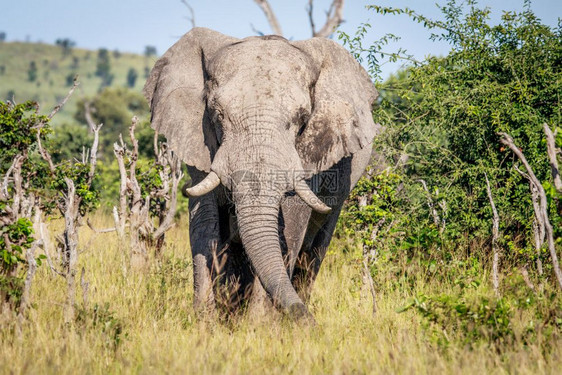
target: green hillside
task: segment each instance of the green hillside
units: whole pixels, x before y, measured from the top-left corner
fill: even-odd
[[[79,75],[80,85],[67,105],[53,120],[54,125],[63,123],[73,122],[72,116],[76,110],[76,104],[80,98],[93,95],[100,90],[102,79],[95,74],[98,55],[98,51],[73,48],[65,55],[63,50],[60,46],[36,43],[10,42],[12,43],[0,43],[0,100],[10,99],[14,96],[16,103],[31,99],[39,102],[42,113],[48,113],[67,93],[72,84],[71,77],[75,74]],[[109,51],[110,72],[114,77],[109,87],[127,87],[127,73],[132,67],[138,74],[133,90],[140,92],[145,81],[146,70],[151,68],[156,58],[154,56],[148,57],[136,54]],[[31,63],[35,61],[36,71],[36,77],[34,81],[30,81],[29,72]]]

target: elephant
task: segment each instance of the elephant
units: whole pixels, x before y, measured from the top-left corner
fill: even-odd
[[[193,264],[194,294],[193,303],[196,311],[216,311],[219,296],[235,306],[244,306],[256,296],[262,295],[280,311],[296,319],[313,318],[307,307],[311,289],[325,255],[345,200],[369,163],[374,138],[382,129],[372,119],[372,106],[379,95],[367,72],[343,47],[329,39],[317,38],[301,41],[291,41],[275,35],[234,38],[206,28],[194,28],[183,36],[155,62],[143,90],[151,110],[151,127],[166,137],[169,146],[187,166],[193,184],[184,191],[189,197],[189,231]]]

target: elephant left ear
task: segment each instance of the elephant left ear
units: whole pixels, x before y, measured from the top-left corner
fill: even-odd
[[[378,93],[365,69],[352,57],[348,51],[334,41],[323,38],[313,38],[309,40],[291,43],[309,56],[318,71],[318,75],[311,93],[313,99],[311,116],[302,133],[297,137],[296,146],[305,169],[314,170],[315,173],[328,169],[345,157],[350,156],[362,149],[372,146],[372,140],[381,128],[379,124],[375,124],[372,117],[372,106],[377,97]]]

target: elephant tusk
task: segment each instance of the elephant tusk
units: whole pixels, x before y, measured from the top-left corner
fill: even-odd
[[[324,214],[328,214],[331,210],[331,208],[322,202],[314,193],[309,187],[304,180],[299,180],[295,185],[295,191],[300,198],[308,205],[314,210],[320,213]]]
[[[211,171],[203,180],[196,185],[192,187],[185,190],[188,196],[193,197],[197,197],[201,196],[210,192],[217,187],[220,183],[220,179],[215,172]]]

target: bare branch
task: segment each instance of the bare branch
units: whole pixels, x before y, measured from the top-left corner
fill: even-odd
[[[531,290],[531,291],[536,292],[535,286],[534,285],[530,279],[528,271],[526,266],[523,266],[520,270],[522,277],[525,283]]]
[[[368,289],[371,295],[372,303],[372,315],[375,316],[378,310],[377,305],[376,294],[376,290],[374,286],[374,282],[366,259],[363,259],[362,264],[362,274],[363,282],[364,286]]]
[[[93,131],[96,127],[96,125],[92,115],[92,112],[91,103],[86,101],[84,104],[84,116],[89,127],[89,129]]]
[[[259,36],[263,36],[266,34],[256,28],[252,23],[250,23],[250,27],[251,27],[253,33],[258,35]]]
[[[337,27],[343,22],[343,14],[344,0],[333,0],[333,1],[327,14],[327,18],[326,22],[322,28],[317,32],[313,31],[313,37],[323,37],[327,38],[331,36],[334,32]],[[312,1],[309,2],[312,3]]]
[[[28,268],[27,273],[24,284],[19,308],[17,326],[18,334],[21,334],[21,329],[23,322],[25,318],[25,312],[27,308],[30,303],[30,294],[32,282],[36,272],[37,267],[37,263],[35,257],[35,252],[38,246],[42,246],[41,240],[39,240],[34,242],[30,248],[26,252],[26,259],[28,264]]]
[[[494,290],[497,296],[499,296],[499,251],[497,243],[499,238],[499,216],[493,199],[490,185],[489,180],[485,172],[485,177],[487,188],[487,192],[493,214],[493,231],[492,240],[493,262],[493,271],[492,278]]]
[[[195,17],[195,13],[193,7],[186,1],[188,0],[181,0],[181,1],[188,9],[191,15],[191,17],[186,17],[190,22],[192,26],[192,28],[195,28],[196,26]]]
[[[103,125],[103,124],[96,125],[93,120],[91,115],[91,111],[88,103],[85,103],[85,116],[87,120],[88,124],[90,128],[94,134],[94,138],[90,152],[90,170],[88,176],[87,184],[90,185],[93,179],[97,163],[97,153],[99,142],[99,131]],[[87,154],[84,158],[84,163],[87,156]]]
[[[439,229],[441,221],[437,211],[435,208],[432,198],[426,183],[425,180],[421,179],[419,180],[418,180],[422,185],[424,189],[427,194],[427,203],[430,210],[430,212],[433,218],[434,223]]]
[[[309,21],[313,36],[316,35],[316,31],[315,26],[313,14],[313,6],[314,0],[309,0],[308,7],[307,5],[307,10]]]
[[[122,238],[124,235],[124,231],[126,218],[127,206],[127,174],[124,159],[125,152],[124,145],[120,146],[116,143],[114,143],[114,153],[117,159],[120,177],[119,209],[114,208],[114,218],[116,225],[118,235]],[[123,143],[121,137],[121,143]]]
[[[528,173],[530,182],[532,183],[537,190],[540,197],[539,212],[535,212],[536,217],[542,219],[544,223],[545,231],[552,263],[554,272],[556,276],[559,286],[562,290],[562,272],[560,268],[554,240],[553,229],[548,216],[548,203],[545,191],[542,185],[536,176],[521,150],[516,146],[511,136],[505,133],[498,133],[501,137],[500,142],[510,148],[515,155],[519,158],[526,168]]]
[[[116,227],[110,228],[98,229],[94,227],[89,218],[87,220],[87,224],[90,229],[96,233],[107,233],[112,232],[117,230],[117,228]]]
[[[120,144],[114,143],[114,152],[117,159],[121,179],[120,184],[120,202],[118,208],[114,206],[113,215],[116,229],[122,238],[125,231],[125,223],[128,222],[131,254],[131,265],[135,268],[141,268],[145,266],[148,259],[148,249],[153,247],[158,255],[164,243],[165,232],[173,226],[177,203],[177,194],[179,183],[184,176],[181,167],[181,160],[169,149],[165,143],[158,144],[158,133],[154,136],[153,145],[156,156],[154,164],[158,169],[161,185],[148,191],[144,197],[137,176],[136,164],[138,159],[138,142],[135,136],[135,131],[138,121],[137,117],[133,117],[129,131],[129,135],[133,150],[128,151],[120,136]],[[158,226],[155,226],[151,204],[159,204],[158,215]],[[129,158],[127,166],[125,162],[125,156]]]
[[[77,218],[79,214],[79,203],[76,199],[76,190],[74,182],[69,178],[65,176],[64,180],[67,186],[67,195],[65,199],[64,210],[64,216],[65,226],[63,234],[63,239],[64,263],[63,272],[65,276],[67,284],[67,302],[65,308],[64,315],[65,323],[69,324],[75,319],[75,283],[76,267],[78,260],[78,254],[77,250],[78,242],[78,237]]]
[[[45,126],[45,122],[41,122],[33,128],[37,130],[37,138],[38,148],[41,155],[44,160],[48,163],[51,173],[54,173],[55,168],[50,155],[42,146],[41,137],[41,129]],[[53,108],[52,112],[46,117],[50,120],[60,111],[60,109],[64,106],[71,96],[79,84],[78,79],[77,81],[78,76],[75,76],[73,85],[63,100]]]
[[[131,161],[129,167],[129,180],[135,187],[136,190],[137,186],[140,193],[140,187],[139,187],[135,177],[136,175],[136,165],[138,158],[138,142],[135,137],[135,130],[138,123],[138,119],[136,115],[132,119],[131,125],[129,131],[130,138],[133,148],[131,152],[130,157]]]
[[[55,116],[57,112],[59,112],[69,99],[72,95],[76,88],[80,83],[78,80],[78,76],[77,74],[74,78],[73,85],[65,97],[60,103],[56,105],[52,111],[48,116],[49,121],[50,120]]]
[[[173,220],[176,212],[177,202],[177,195],[179,182],[181,181],[184,176],[183,172],[181,170],[181,163],[175,154],[169,162],[172,168],[172,186],[170,202],[170,206],[168,210],[167,214],[157,229],[154,234],[154,239],[159,239],[165,232],[171,228],[174,224]],[[172,151],[167,151],[170,153]]]
[[[555,135],[550,128],[547,123],[543,123],[543,128],[546,136],[547,146],[547,151],[550,161],[551,171],[553,178],[555,188],[560,194],[562,191],[562,180],[560,175],[559,170],[557,159],[557,154],[555,142]]]
[[[539,275],[543,275],[543,269],[541,257],[541,249],[544,244],[545,240],[545,224],[544,217],[540,214],[541,212],[540,199],[539,192],[531,180],[529,175],[523,172],[515,165],[515,169],[524,177],[529,180],[529,186],[531,193],[531,199],[534,209],[533,232],[535,244],[535,248],[537,253],[537,257],[536,262]]]
[[[541,256],[541,249],[544,243],[544,239],[545,235],[544,230],[544,225],[540,225],[536,217],[533,221],[533,232],[535,243],[535,248],[537,252],[537,260],[536,258],[537,269],[539,276],[543,276],[543,268]]]
[[[283,33],[279,23],[276,16],[267,0],[254,0],[259,7],[261,8],[265,15],[272,29],[273,33],[283,37]]]
[[[48,164],[50,172],[53,173],[55,172],[55,167],[50,154],[43,148],[41,140],[41,130],[43,126],[41,126],[41,127],[37,129],[37,133],[36,135],[38,147],[38,149],[42,157]]]
[[[363,288],[368,290],[371,296],[372,302],[372,316],[376,315],[377,309],[376,294],[377,296],[376,290],[374,286],[374,281],[371,274],[370,270],[370,266],[376,261],[378,251],[375,246],[371,246],[363,245],[362,268],[362,282]],[[380,229],[387,219],[383,217],[378,222],[373,228],[370,235],[370,240],[375,243]]]
[[[21,170],[22,165],[25,158],[22,154],[17,154],[14,158],[11,164],[2,180],[0,187],[0,200],[9,200],[8,184],[9,186],[10,176],[17,170]]]
[[[85,274],[85,269],[86,268],[82,267],[80,281],[81,286],[82,290],[83,305],[84,309],[87,309],[88,305],[89,298],[88,297],[89,287],[89,283],[86,279]]]

